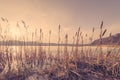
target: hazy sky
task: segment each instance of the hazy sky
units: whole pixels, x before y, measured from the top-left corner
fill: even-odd
[[[89,34],[92,30],[93,27],[95,27],[96,31],[96,33],[98,33],[98,29],[100,25],[101,21],[104,21],[104,28],[106,28],[108,29],[108,33],[112,32],[114,34],[120,32],[120,0],[0,0],[0,17],[4,17],[8,19],[12,24],[14,24],[18,21],[23,20],[33,28],[35,26],[43,29],[45,35],[47,35],[49,30],[52,30],[53,37],[57,37],[58,25],[61,24],[62,30],[62,34],[64,34],[68,33],[70,37],[70,39],[78,28],[79,27],[81,27],[81,29],[85,34],[87,33]],[[98,34],[94,35],[97,36],[97,35]]]

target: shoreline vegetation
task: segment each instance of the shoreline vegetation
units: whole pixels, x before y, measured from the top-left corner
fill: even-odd
[[[36,46],[28,46],[25,42],[26,40],[24,39],[24,46],[20,46],[18,47],[16,46],[12,47],[7,44],[5,46],[1,45],[0,46],[0,80],[119,80],[120,78],[120,48],[116,45],[112,46],[114,49],[109,48],[109,46],[107,46],[107,50],[103,52],[103,43],[102,45],[103,40],[102,39],[105,34],[107,31],[107,29],[103,29],[103,21],[102,21],[100,26],[99,43],[95,49],[95,51],[92,50],[92,46],[84,47],[84,39],[89,39],[90,43],[92,44],[95,30],[93,27],[91,38],[89,34],[83,35],[80,26],[73,37],[73,44],[76,46],[72,46],[70,51],[68,48],[69,46],[68,40],[70,35],[66,34],[67,35],[61,35],[62,30],[61,29],[61,25],[58,26],[58,37],[57,41],[56,52],[52,52],[51,47],[51,40],[52,32],[50,29],[49,34],[49,40],[48,47],[43,47],[42,45]],[[43,38],[44,38],[42,29],[39,29],[39,42],[43,44]],[[6,38],[7,34],[3,35],[0,34],[2,42],[3,41],[7,41]],[[1,18],[2,22],[6,24],[10,23],[9,22],[6,18]],[[26,23],[22,20],[21,22],[26,30],[26,33],[28,28]],[[32,37],[32,41],[33,43],[36,37],[36,31],[31,35]],[[61,36],[64,36],[64,39],[61,39]],[[0,26],[1,30],[2,32],[2,26]],[[19,25],[18,22],[16,27]],[[66,44],[62,46],[61,45],[61,44]],[[81,47],[78,46],[81,44]],[[25,38],[28,39],[27,36]],[[36,41],[35,44],[37,44]],[[111,42],[110,45],[112,45]]]

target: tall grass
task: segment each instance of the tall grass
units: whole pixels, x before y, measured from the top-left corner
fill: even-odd
[[[101,75],[108,75],[103,77],[111,76],[117,79],[120,75],[119,76],[120,64],[120,58],[119,60],[120,54],[119,56],[120,51],[119,47],[115,46],[114,49],[105,51],[103,49],[103,44],[102,40],[104,36],[107,31],[107,29],[103,29],[103,22],[101,22],[100,28],[99,43],[96,49],[96,51],[93,51],[93,49],[91,45],[89,43],[89,46],[84,46],[85,42],[88,43],[88,40],[87,40],[90,36],[90,42],[91,44],[94,40],[94,34],[95,29],[93,28],[91,37],[90,35],[86,33],[86,35],[82,34],[82,29],[81,31],[80,26],[73,37],[73,40],[71,49],[68,48],[70,47],[69,45],[70,43],[68,42],[69,38],[67,37],[71,35],[66,34],[64,40],[62,40],[61,35],[62,32],[60,24],[58,27],[58,37],[56,54],[51,49],[51,37],[52,39],[51,30],[50,29],[48,39],[49,40],[48,45],[48,50],[45,49],[42,45],[44,41],[43,39],[44,37],[42,29],[40,28],[38,33],[37,29],[31,33],[31,37],[32,44],[39,42],[41,44],[38,46],[29,46],[25,44],[28,39],[27,35],[26,37],[25,35],[22,40],[22,37],[21,39],[24,43],[24,45],[20,47],[18,51],[14,51],[13,50],[13,48],[7,44],[3,46],[4,45],[0,45],[0,79],[9,79],[7,80],[14,79],[14,78],[19,80],[19,77],[20,75],[23,80],[32,74],[36,73],[43,76],[47,75],[47,78],[50,80],[61,80],[65,78],[67,80],[75,80],[84,79],[88,80],[85,77],[85,73],[88,78],[87,72],[90,76],[88,77],[92,78],[91,76],[95,76],[93,78],[96,77],[95,75],[97,75],[99,77],[101,77]],[[1,24],[0,29],[0,31],[1,41],[5,42],[10,36],[8,36],[9,29],[8,32],[3,31],[2,26]],[[28,32],[29,28],[25,22],[25,21],[22,20],[21,23],[22,23],[27,34],[28,34]],[[1,19],[3,23],[8,25],[8,20],[4,18],[1,18]],[[17,26],[15,27],[21,27],[17,22]],[[19,41],[19,40],[16,36],[16,40],[14,41]],[[18,67],[16,68],[18,69],[14,69],[14,66]],[[14,65],[16,61],[17,65],[12,66]],[[2,31],[5,34],[3,35],[2,36]],[[37,38],[39,35],[39,40],[37,40]],[[15,55],[13,55],[14,52],[17,54]],[[110,35],[110,41],[111,39],[111,33]],[[17,47],[15,47],[15,50],[17,50]],[[15,72],[18,75],[14,75]],[[61,48],[64,47],[64,50]],[[97,78],[95,79],[99,79],[101,78]],[[7,71],[5,72],[6,69]],[[7,69],[6,68],[7,65]]]

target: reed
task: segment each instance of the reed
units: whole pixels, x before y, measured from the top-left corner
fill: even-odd
[[[61,38],[60,37],[61,25],[59,25],[58,28],[58,45],[57,54],[58,58],[57,56],[58,62],[60,58],[60,42]]]
[[[101,47],[102,43],[102,32],[103,28],[102,30],[103,26],[103,22],[102,20],[100,27],[100,36],[99,34],[100,38],[99,41],[100,39],[99,43],[100,49],[100,53],[98,53],[97,62],[99,64],[102,57],[102,45]]]
[[[75,41],[75,37],[73,35],[73,44],[71,54],[71,55],[72,58],[70,59],[74,60],[74,49]]]
[[[66,33],[65,38],[65,44],[64,48],[65,46],[64,51],[64,55],[65,59],[64,57],[65,63],[64,62],[65,66],[65,69],[67,73],[66,72],[68,78],[69,76],[69,72],[68,74],[69,70],[69,59],[68,46],[67,48],[68,44],[68,35]]]
[[[76,33],[76,43],[75,54],[76,60],[75,61],[79,60],[78,59],[78,47],[80,34],[80,27],[79,27],[77,32]]]
[[[69,44],[68,34],[67,33],[62,41],[61,34],[62,32],[60,24],[58,27],[58,32],[57,45],[56,54],[55,56],[55,52],[52,51],[51,46],[52,46],[51,42],[52,34],[51,36],[52,31],[50,29],[48,36],[48,48],[46,47],[44,47],[41,45],[45,42],[44,39],[45,35],[43,35],[44,33],[42,29],[39,29],[39,40],[37,40],[38,34],[38,29],[34,29],[36,30],[31,33],[31,36],[32,44],[38,45],[37,44],[38,41],[40,43],[39,47],[35,46],[29,47],[29,46],[25,44],[27,40],[28,36],[24,36],[24,37],[19,39],[17,36],[15,39],[16,42],[20,40],[24,41],[24,45],[19,47],[19,51],[16,46],[15,49],[16,51],[13,51],[10,45],[9,47],[8,44],[4,45],[5,46],[0,45],[0,80],[1,80],[1,76],[4,73],[5,77],[7,76],[6,80],[7,79],[8,80],[12,79],[9,77],[13,76],[14,70],[16,69],[13,69],[13,63],[15,63],[16,61],[18,73],[16,70],[17,78],[14,78],[18,80],[19,80],[18,75],[22,74],[25,75],[21,77],[27,77],[34,73],[37,74],[44,76],[47,75],[49,79],[50,80],[76,80],[82,80],[84,79],[89,80],[89,79],[85,77],[89,77],[93,80],[95,79],[100,79],[101,75],[104,75],[105,78],[107,74],[107,78],[111,76],[117,80],[118,76],[119,78],[120,62],[119,64],[120,58],[119,60],[120,55],[120,51],[119,47],[115,45],[113,49],[110,49],[108,46],[109,50],[106,51],[108,52],[103,51],[102,46],[104,41],[102,40],[105,35],[107,31],[107,29],[104,29],[103,25],[103,21],[102,21],[100,26],[99,45],[97,46],[95,51],[92,51],[92,46],[88,47],[89,48],[84,47],[84,44],[89,42],[88,41],[87,39],[90,37],[90,43],[92,43],[94,39],[95,32],[95,28],[92,29],[92,35],[90,35],[87,32],[85,36],[80,29],[80,26],[78,29],[72,39],[73,39],[72,46],[70,47],[71,44]],[[9,32],[9,29],[5,31],[3,29],[1,24],[0,27],[0,36],[1,40],[5,43],[7,40],[11,40],[10,36],[8,36]],[[22,20],[21,22],[23,26],[20,25],[19,22],[17,22],[16,27],[25,29],[26,34],[29,34],[29,28],[27,24]],[[4,24],[7,24],[10,22],[5,18],[2,17],[1,19]],[[5,70],[6,64],[8,67],[8,71],[6,72],[1,73],[2,70],[1,65]],[[112,45],[111,33],[109,37],[111,41],[110,45],[111,43]],[[13,55],[14,52],[16,52],[17,56]],[[5,28],[9,27],[8,24]],[[70,33],[69,36],[71,36]],[[64,49],[61,48],[64,47]],[[6,78],[2,79],[4,80]],[[103,79],[102,77],[101,80]],[[97,58],[96,56],[97,54]]]
[[[51,34],[51,29],[49,32],[49,44],[48,53],[50,53],[50,46]]]

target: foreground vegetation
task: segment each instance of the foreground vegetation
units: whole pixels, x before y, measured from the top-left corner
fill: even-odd
[[[67,44],[68,44],[68,39],[69,35],[65,34],[64,44],[66,44],[67,45],[62,46],[60,46],[61,42],[61,36],[60,38],[61,31],[61,27],[59,24],[58,31],[58,44],[56,53],[52,52],[51,49],[50,42],[51,44],[51,31],[49,31],[49,45],[47,48],[49,49],[46,49],[42,46],[29,46],[25,44],[24,46],[17,46],[15,47],[15,51],[13,50],[13,46],[8,46],[7,44],[3,46],[2,44],[0,47],[0,80],[119,80],[120,78],[120,50],[119,46],[114,45],[112,49],[108,46],[106,51],[103,50],[102,43],[102,38],[106,32],[108,30],[103,30],[103,23],[102,21],[100,28],[100,32],[99,45],[96,46],[95,50],[92,49],[92,46],[83,46],[84,42],[84,38],[86,38],[88,37],[87,33],[84,37],[80,29],[80,27],[73,38],[73,44],[75,44],[75,46],[72,46],[70,51],[68,48],[70,47]],[[43,33],[41,28],[39,36],[40,34],[39,42],[42,43],[43,37]],[[89,38],[91,42],[93,41],[94,29],[95,28],[93,28],[91,37]],[[4,23],[5,21],[5,24],[9,23],[7,19],[1,18]],[[5,35],[1,35],[1,40],[6,41]],[[25,28],[27,31],[26,23],[23,21],[21,21]],[[78,46],[81,42],[82,46],[80,47]],[[33,37],[32,41],[34,39]],[[16,53],[16,55],[13,54]]]

